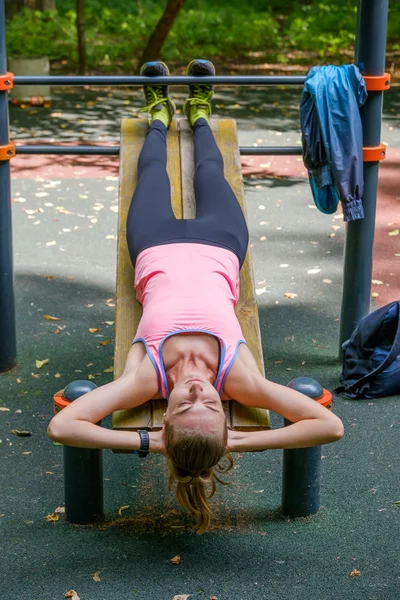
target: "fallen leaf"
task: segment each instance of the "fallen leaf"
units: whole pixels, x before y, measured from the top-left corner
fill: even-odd
[[[323,282],[327,284],[331,284],[332,282],[332,280],[328,279],[323,279]]]
[[[311,269],[306,272],[309,274],[316,274],[320,272],[321,270],[322,269],[315,268],[313,269]]]
[[[26,451],[21,453],[24,455],[28,455],[32,454],[32,451]]]
[[[48,522],[55,522],[59,520],[59,515],[55,513],[51,513],[53,514],[50,514],[45,517]]]
[[[122,516],[122,512],[126,510],[130,507],[130,505],[126,505],[121,507],[120,507],[118,511],[119,516]]]
[[[389,232],[388,233],[389,236],[395,236],[399,235],[400,231],[399,229],[394,229],[396,230],[393,230]]]
[[[290,299],[293,299],[297,297],[297,294],[288,292],[284,294],[284,296]]]
[[[64,514],[65,512],[65,508],[64,506],[60,506],[55,509],[55,513],[58,514]]]
[[[16,381],[19,385],[20,384],[22,383],[22,380],[19,378],[17,378]]]
[[[100,341],[99,344],[99,345],[103,346],[107,345],[112,341],[110,340],[102,340],[104,341]]]
[[[61,319],[53,316],[47,315],[43,315],[43,318],[50,321],[58,321]]]
[[[114,367],[109,367],[111,368],[104,369],[104,373],[113,373],[114,371]]]
[[[216,596],[212,596],[211,595],[210,600],[218,600],[218,597]]]
[[[394,501],[393,504],[398,505],[400,505],[400,500],[396,501]]]
[[[362,573],[358,570],[357,569],[353,569],[351,573],[350,574],[351,577],[356,576],[360,576],[361,574]]]
[[[260,295],[266,292],[266,287],[264,287],[256,289],[256,295]]]
[[[254,493],[263,493],[264,491],[264,489],[260,490],[256,490],[258,491],[253,490]]]
[[[332,225],[332,229],[335,231],[339,230],[341,227],[341,226],[336,225]]]
[[[278,360],[273,363],[275,364],[281,364],[285,361],[281,360]]]
[[[95,572],[93,576],[93,580],[96,582],[100,582],[101,580],[100,575],[101,571],[96,571],[98,572]]]
[[[61,374],[59,373],[57,373],[53,376],[56,378],[60,378],[61,376]]]
[[[172,600],[187,600],[193,594],[180,594],[182,595],[177,595],[172,598]]]
[[[171,559],[168,560],[169,563],[175,565],[179,565],[181,563],[181,559],[180,555],[177,555]]]
[[[289,266],[289,264],[283,263],[284,264],[280,264],[279,267],[284,268],[290,267]]]
[[[31,432],[27,430],[23,430],[13,429],[12,432],[15,435],[22,437],[27,437],[32,435],[32,433]]]
[[[54,240],[50,242],[48,242],[47,241],[46,246],[54,246],[56,245],[56,241]]]
[[[52,333],[56,335],[60,334],[60,329],[56,328],[58,329],[52,331]]]
[[[89,328],[88,330],[90,333],[94,333],[99,331],[99,329],[97,328]]]
[[[105,325],[106,324],[111,326],[114,325],[114,321],[105,321]]]
[[[41,369],[43,366],[48,364],[49,363],[49,359],[48,359],[41,360],[35,360],[36,368]]]
[[[114,299],[112,298],[110,298],[105,301],[105,304],[110,307],[115,307]]]
[[[372,292],[371,295],[373,298],[378,297],[379,297],[379,293],[375,292]]]
[[[267,237],[266,236],[262,236],[258,239],[261,241],[263,241],[267,240]]]
[[[72,590],[71,590],[65,594],[65,598],[68,598],[72,600],[81,600],[76,591]]]
[[[0,407],[0,411],[3,412],[10,411],[10,409],[5,407]]]

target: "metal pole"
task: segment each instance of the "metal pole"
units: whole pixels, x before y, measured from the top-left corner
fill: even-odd
[[[104,520],[103,501],[103,481],[102,450],[64,446],[64,486],[66,519],[70,522],[76,524],[86,524]],[[69,384],[65,389],[63,395],[66,400],[73,401],[97,387],[93,382],[79,380]],[[100,421],[97,425],[102,425]]]
[[[288,449],[283,449],[282,492],[282,501],[281,510],[282,514],[293,518],[310,516],[318,512],[320,504],[321,465],[322,446]],[[316,381],[307,377],[298,377],[291,381],[287,386],[304,394],[313,399],[319,399],[323,393],[323,387]],[[285,419],[284,426],[290,426],[291,422]]]
[[[17,154],[36,155],[36,154],[55,155],[119,155],[120,151],[119,146],[69,146],[47,145],[23,145],[17,147]],[[239,147],[240,154],[245,155],[272,155],[276,156],[281,155],[302,155],[302,147],[297,147],[260,146],[256,147]]]
[[[14,282],[13,271],[12,236],[10,169],[9,160],[0,161],[0,373],[10,370],[16,365],[16,338],[15,315]],[[0,90],[0,145],[8,145],[9,139],[8,94],[7,90]],[[0,74],[6,74],[5,13],[4,0],[0,0]]]
[[[360,320],[369,313],[376,206],[379,162],[364,163],[364,188],[363,203],[365,218],[348,223],[346,233],[340,336],[340,345],[349,338]],[[364,75],[378,76],[384,74],[388,9],[388,0],[359,0],[355,60]],[[360,111],[363,129],[363,146],[370,148],[380,144],[383,91],[369,92],[367,101]]]
[[[233,85],[249,86],[258,85],[303,85],[305,80],[305,76],[215,76],[205,77],[183,76],[168,76],[166,77],[152,77],[152,83],[168,85],[187,85],[194,84]],[[141,86],[148,84],[149,78],[144,76],[15,76],[14,81],[15,85],[51,85],[56,86],[67,85],[65,86],[94,85],[127,86]]]

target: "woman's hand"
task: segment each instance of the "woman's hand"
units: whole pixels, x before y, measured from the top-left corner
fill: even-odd
[[[149,433],[150,439],[150,447],[149,449],[150,453],[159,453],[166,456],[166,451],[164,435],[164,429],[157,431],[152,431]]]

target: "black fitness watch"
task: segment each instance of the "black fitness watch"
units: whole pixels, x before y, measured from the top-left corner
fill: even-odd
[[[141,442],[140,445],[140,450],[134,450],[133,452],[134,454],[138,454],[140,458],[143,458],[147,456],[149,452],[150,441],[149,432],[145,430],[138,430],[137,433],[139,434]]]

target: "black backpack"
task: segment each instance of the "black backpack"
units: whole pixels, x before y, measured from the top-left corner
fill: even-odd
[[[342,345],[343,355],[343,367],[340,380],[344,384],[334,390],[334,395],[343,394],[352,399],[368,399],[400,394],[400,301],[395,301],[371,313],[362,319],[350,338]]]

